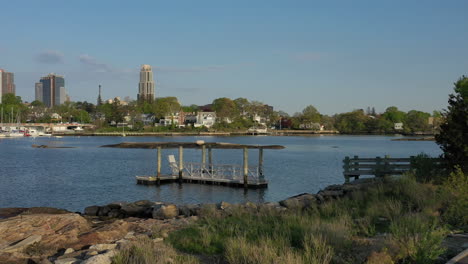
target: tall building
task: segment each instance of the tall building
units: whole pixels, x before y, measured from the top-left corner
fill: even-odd
[[[140,73],[139,92],[137,96],[138,101],[145,101],[150,102],[154,101],[155,97],[155,84],[153,78],[153,74],[152,69],[150,65],[142,65],[141,68]]]
[[[36,83],[36,99],[41,101],[48,107],[52,107],[62,104],[67,100],[67,96],[65,88],[65,81],[63,76],[57,75],[53,73],[45,76],[40,79],[40,83]]]
[[[44,101],[43,98],[43,86],[41,82],[39,82],[35,84],[35,100],[42,102]]]
[[[16,94],[16,88],[14,82],[14,74],[9,72],[7,72],[2,69],[0,69],[0,104],[2,100],[2,96],[8,93]]]

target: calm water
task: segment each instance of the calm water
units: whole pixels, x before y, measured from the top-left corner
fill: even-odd
[[[275,201],[304,192],[316,192],[327,185],[340,183],[344,181],[342,173],[342,161],[345,156],[358,155],[364,157],[372,157],[388,155],[395,157],[407,157],[424,152],[433,156],[438,155],[442,152],[434,142],[420,141],[390,141],[397,137],[381,136],[324,136],[290,137],[245,136],[241,137],[83,137],[0,139],[0,207],[18,207],[49,206],[81,211],[87,206],[95,204],[104,204],[116,201],[134,201],[143,199],[179,203],[212,203],[221,201],[236,202],[252,201],[256,202]],[[248,144],[277,144],[286,146],[285,150],[265,150],[265,173],[270,185],[266,190],[245,190],[229,187],[194,184],[167,184],[160,187],[136,185],[134,176],[154,174],[156,157],[156,150],[99,148],[100,145],[124,142],[179,141],[194,141],[203,139],[207,142],[226,142]],[[242,163],[242,150],[214,150],[214,163]],[[185,161],[199,162],[200,150],[185,150]],[[77,147],[68,149],[32,149],[31,144],[39,144]],[[168,150],[164,152],[163,170],[169,172],[166,155],[178,153]],[[251,150],[249,163],[256,163],[257,151]]]

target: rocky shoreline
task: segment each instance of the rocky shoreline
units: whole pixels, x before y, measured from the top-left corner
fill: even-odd
[[[214,212],[218,214],[230,215],[235,208],[242,208],[255,212],[266,210],[274,210],[280,212],[291,210],[299,211],[318,206],[332,200],[349,195],[356,191],[374,185],[380,179],[361,179],[349,183],[329,186],[315,194],[305,193],[294,196],[278,202],[232,204],[225,202],[214,204],[191,204],[177,205],[169,203],[155,202],[145,200],[129,203],[118,202],[101,206],[97,205],[86,207],[83,213],[74,213],[61,209],[40,207],[34,208],[0,208],[0,263],[83,264],[110,264],[114,255],[134,241],[145,239],[164,246],[163,242],[170,232],[187,226],[202,217]]]
[[[229,215],[230,210],[239,207],[247,208],[251,210],[302,210],[351,193],[374,183],[377,180],[360,180],[342,185],[335,185],[329,186],[316,194],[303,193],[278,202],[233,204],[222,202],[215,204],[195,204],[177,205],[169,203],[155,202],[145,200],[129,203],[118,202],[102,206],[97,205],[86,207],[83,213],[75,213],[60,209],[43,207],[27,208],[0,208],[0,263],[36,263],[47,264],[51,263],[64,264],[81,263],[86,264],[111,263],[111,258],[128,243],[141,238],[151,239],[156,242],[162,242],[169,232],[185,226],[197,220],[204,212],[215,210]]]

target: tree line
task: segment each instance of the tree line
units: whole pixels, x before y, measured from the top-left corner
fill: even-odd
[[[124,102],[115,99],[111,102],[94,104],[87,102],[69,102],[49,108],[39,101],[34,101],[27,106],[23,104],[21,98],[8,93],[3,98],[1,106],[4,110],[4,122],[19,119],[23,122],[72,122],[93,123],[100,127],[107,127],[113,124],[129,122],[138,130],[143,128],[143,114],[152,115],[155,123],[169,115],[180,111],[194,113],[201,111],[216,111],[217,120],[213,130],[240,130],[262,126],[278,129],[336,130],[342,133],[393,133],[398,132],[402,133],[431,132],[438,127],[442,119],[441,112],[435,111],[432,114],[416,110],[405,112],[394,106],[389,107],[382,113],[376,113],[374,108],[367,107],[367,111],[360,109],[349,112],[332,115],[323,115],[312,105],[307,106],[300,112],[290,115],[282,111],[274,111],[273,107],[259,101],[251,101],[245,98],[232,99],[224,97],[213,100],[211,104],[203,106],[193,105],[185,106],[181,105],[176,97],[157,98],[153,103],[136,101]],[[401,129],[395,129],[395,124],[402,123]],[[434,122],[429,123],[430,116]]]

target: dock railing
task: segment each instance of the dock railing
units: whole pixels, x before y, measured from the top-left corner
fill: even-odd
[[[343,161],[344,165],[343,166],[344,172],[343,172],[346,182],[349,182],[349,177],[353,177],[358,180],[361,175],[373,175],[377,177],[380,177],[388,175],[400,175],[412,169],[413,169],[413,164],[415,164],[415,156],[411,156],[410,158],[392,158],[387,155],[382,158],[381,157],[371,158],[359,158],[357,155],[352,158],[347,156]],[[442,159],[436,158],[430,158],[435,162],[440,163]]]
[[[242,183],[244,178],[244,173],[242,165],[232,164],[207,164],[192,162],[185,162],[182,177],[186,180],[202,180],[234,182]],[[264,177],[260,172],[259,166],[248,166],[248,181],[251,183],[264,183],[265,181]],[[178,175],[178,169],[177,165],[171,164],[172,175]]]

